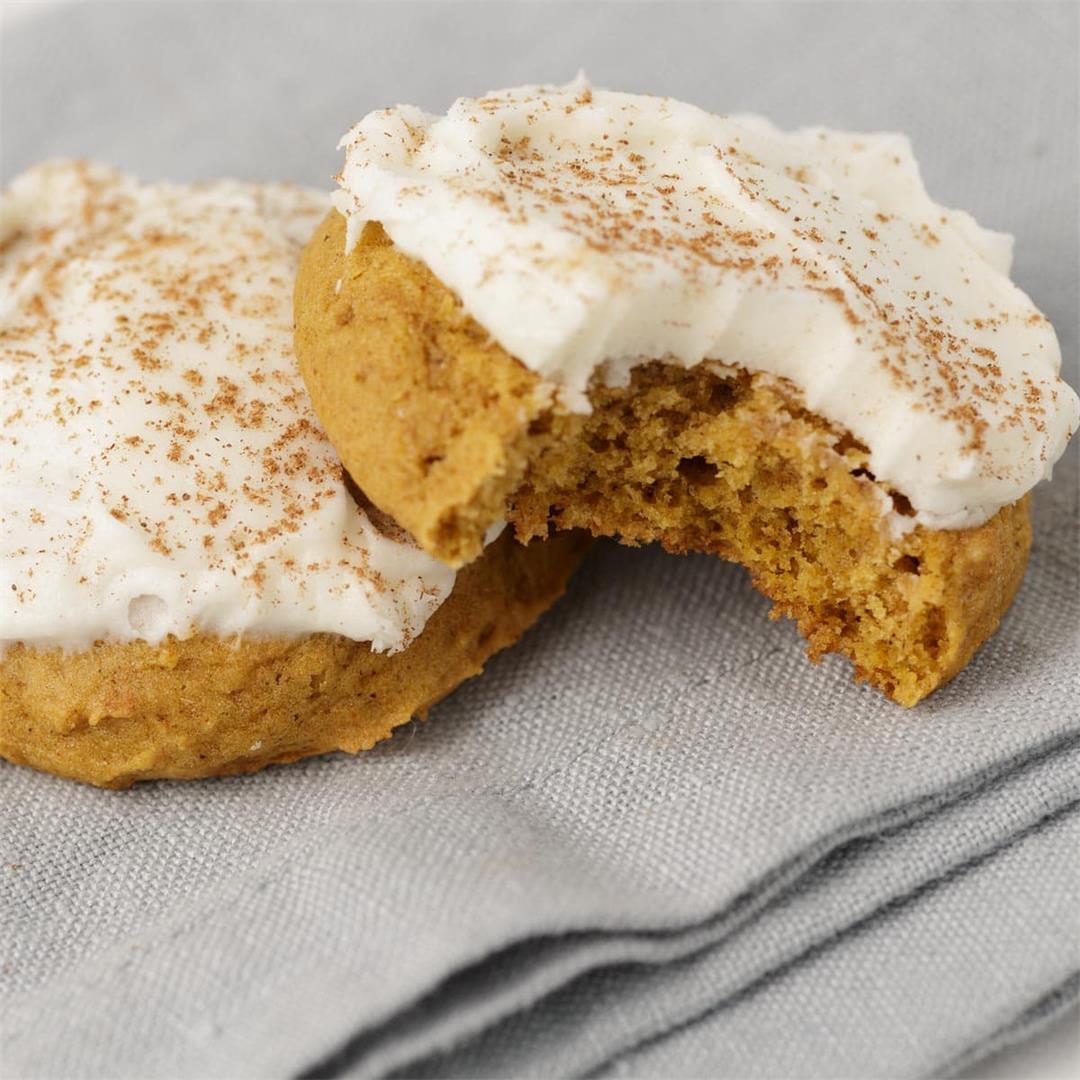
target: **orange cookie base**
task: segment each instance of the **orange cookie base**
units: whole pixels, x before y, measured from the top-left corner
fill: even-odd
[[[368,645],[327,633],[286,639],[228,641],[202,634],[153,646],[145,643],[99,643],[84,652],[40,651],[16,645],[0,659],[0,755],[10,761],[100,786],[119,788],[150,778],[188,779],[257,771],[265,766],[338,750],[354,753],[370,748],[480,670],[489,656],[515,641],[563,591],[588,542],[580,535],[568,534],[555,543],[521,546],[505,535],[459,575],[452,592],[411,646],[393,655],[373,653]]]

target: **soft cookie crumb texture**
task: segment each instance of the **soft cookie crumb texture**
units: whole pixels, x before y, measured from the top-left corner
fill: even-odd
[[[475,556],[484,527],[505,515],[523,540],[564,528],[581,528],[633,544],[658,541],[672,551],[706,550],[743,564],[776,613],[795,619],[813,658],[835,651],[850,658],[857,674],[897,701],[911,706],[958,672],[997,626],[1022,580],[1030,542],[1028,498],[1007,506],[979,527],[943,531],[914,524],[908,502],[869,472],[866,446],[804,407],[796,389],[784,380],[713,363],[687,368],[656,362],[636,367],[624,386],[590,385],[590,413],[569,413],[555,405],[541,380],[493,342],[430,271],[395,248],[377,225],[370,225],[346,259],[341,216],[332,213],[308,245],[296,287],[297,351],[316,409],[345,462],[371,497],[437,556],[459,563]]]

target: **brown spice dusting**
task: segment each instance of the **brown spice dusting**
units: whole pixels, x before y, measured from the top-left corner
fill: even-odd
[[[85,210],[83,224],[60,230],[28,220],[1,246],[0,275],[5,284],[30,278],[36,287],[0,329],[0,398],[7,407],[0,436],[8,452],[24,443],[28,432],[51,441],[78,476],[72,484],[69,471],[58,494],[71,509],[61,529],[39,553],[27,549],[22,556],[55,566],[56,557],[83,570],[72,580],[97,591],[113,572],[100,552],[83,568],[98,512],[160,556],[173,559],[195,552],[202,567],[223,572],[261,594],[282,575],[306,589],[304,569],[281,545],[312,517],[346,498],[339,461],[312,414],[291,354],[291,278],[301,244],[325,211],[322,199],[282,187],[267,197],[260,188],[239,185],[221,202],[210,188],[141,188],[101,166],[62,163],[38,168],[63,171],[76,217]],[[349,550],[349,575],[364,581],[366,552],[343,535],[331,543]],[[148,194],[170,228],[135,226]],[[28,507],[29,525],[54,527],[57,518]],[[274,214],[289,224],[287,247]],[[87,327],[69,344],[71,325]],[[528,142],[521,141],[514,152],[529,156]],[[251,198],[252,210],[237,208]]]
[[[479,199],[518,223],[535,213],[549,216],[586,250],[607,256],[614,283],[633,273],[641,258],[662,259],[691,287],[716,281],[718,272],[745,276],[751,283],[809,288],[839,306],[847,323],[859,329],[857,344],[904,390],[918,394],[917,409],[930,412],[956,426],[967,446],[985,446],[987,418],[1009,409],[1011,423],[1036,429],[1047,420],[1019,401],[1019,390],[1003,377],[993,349],[962,330],[951,297],[929,287],[910,265],[912,243],[940,249],[950,219],[936,212],[932,222],[911,221],[889,213],[845,205],[836,191],[815,188],[820,167],[795,161],[769,170],[737,139],[694,149],[708,153],[733,190],[762,211],[732,216],[721,186],[708,186],[686,179],[678,168],[660,167],[640,148],[657,140],[635,144],[637,106],[604,100],[580,125],[575,113],[596,103],[590,91],[559,96],[547,87],[529,95],[495,93],[471,103],[498,123],[499,135],[489,157],[498,174],[491,183],[477,183],[477,173],[465,169],[460,178],[461,197]],[[572,120],[539,134],[534,119],[551,111],[553,102]],[[992,306],[973,326],[981,333],[999,319]],[[543,273],[559,274],[560,262],[537,255]],[[483,270],[483,280],[494,280],[500,271],[497,259]],[[401,199],[423,196],[422,184],[403,190]],[[855,141],[850,146],[857,153],[872,153],[869,142]],[[667,99],[654,99],[661,117],[672,109]],[[954,277],[962,288],[969,277],[958,263]],[[365,136],[354,132],[351,147],[362,152]],[[887,159],[902,170],[906,164],[891,152]],[[909,281],[915,287],[900,293],[896,283]],[[522,127],[521,110],[534,122]]]

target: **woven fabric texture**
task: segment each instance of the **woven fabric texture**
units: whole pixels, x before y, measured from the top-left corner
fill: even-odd
[[[599,544],[563,601],[521,642],[419,723],[362,758],[329,757],[244,778],[100,792],[0,763],[0,1074],[13,1077],[231,1077],[445,1075],[942,1076],[1034,1028],[1078,997],[1080,892],[1080,632],[1077,453],[1072,451],[1036,499],[1032,566],[1012,612],[966,672],[911,712],[854,683],[841,660],[810,666],[790,625],[774,623],[739,569],[716,560]],[[672,94],[724,111],[761,110],[783,123],[908,130],[932,194],[1018,236],[1016,277],[1054,320],[1075,382],[1078,263],[1077,8],[1071,4],[287,4],[89,4],[13,25],[0,41],[0,131],[3,178],[52,153],[97,156],[151,177],[243,176],[325,183],[336,167],[335,139],[366,110],[398,100],[440,109],[456,94],[589,72],[598,84]]]

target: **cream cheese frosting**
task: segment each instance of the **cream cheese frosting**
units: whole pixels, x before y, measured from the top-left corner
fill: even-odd
[[[336,455],[315,419],[293,359],[291,292],[300,249],[328,207],[327,196],[296,187],[224,181],[190,186],[146,185],[104,166],[60,161],[25,172],[0,199],[0,369],[3,427],[0,437],[0,643],[78,649],[100,640],[157,642],[169,634],[288,636],[333,631],[387,652],[405,648],[452,589],[455,574],[408,542],[381,532],[352,498]]]
[[[550,383],[567,408],[585,412],[590,379],[623,385],[633,365],[658,357],[687,366],[711,359],[784,378],[800,391],[807,407],[844,427],[868,447],[873,476],[907,495],[919,523],[942,529],[977,525],[1047,476],[1078,422],[1078,396],[1059,378],[1060,350],[1050,323],[1009,279],[1012,238],[980,227],[968,214],[938,206],[925,191],[908,139],[898,134],[853,134],[817,128],[784,132],[758,116],[718,116],[670,99],[595,90],[583,78],[563,87],[527,86],[459,100],[441,117],[404,105],[369,114],[341,139],[346,155],[334,204],[347,216],[350,246],[367,220],[378,220],[398,248],[425,263],[460,299],[464,307],[504,348]]]

